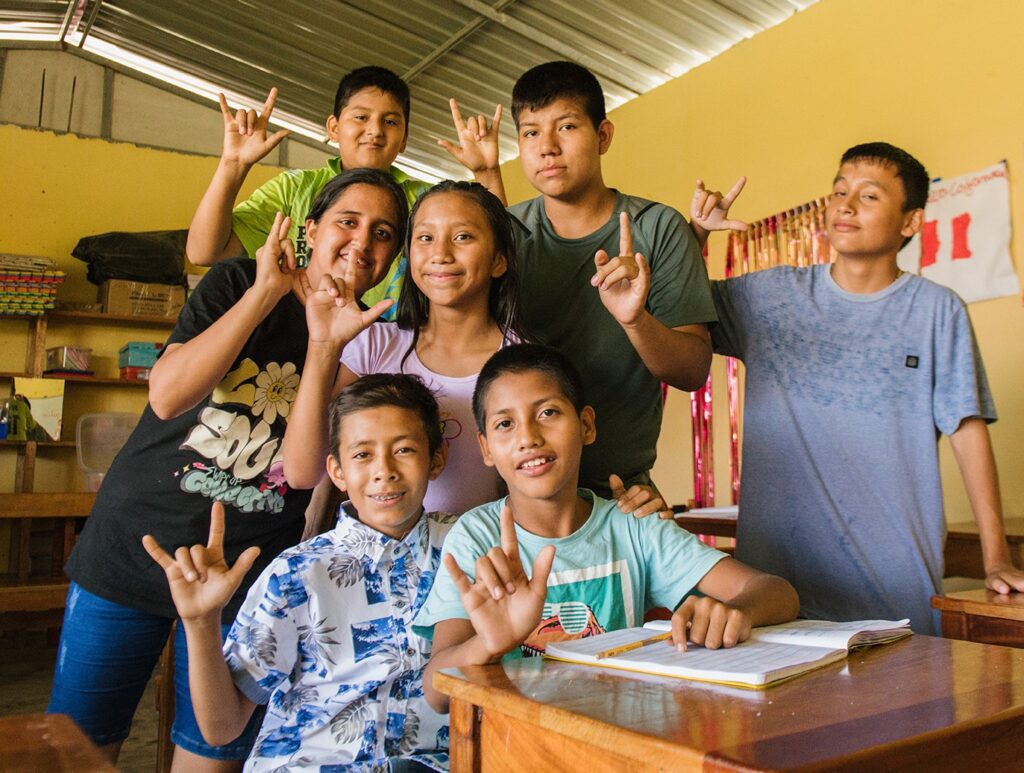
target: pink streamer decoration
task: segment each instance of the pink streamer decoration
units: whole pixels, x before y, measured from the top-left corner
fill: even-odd
[[[693,437],[694,501],[696,508],[714,505],[714,481],[712,439],[712,407],[711,394],[712,380],[710,372],[708,378],[703,387],[691,393],[691,418]],[[716,544],[713,536],[699,535],[701,540],[712,545]],[[707,260],[707,250],[705,246],[704,256]]]

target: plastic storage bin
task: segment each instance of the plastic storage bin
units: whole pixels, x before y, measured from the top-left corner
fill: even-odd
[[[163,347],[163,343],[139,342],[129,342],[120,348],[118,364],[119,368],[131,367],[152,368],[156,361],[159,354]]]
[[[141,417],[135,414],[125,413],[92,413],[82,415],[78,420],[76,427],[76,440],[78,461],[86,483],[87,491],[98,491],[103,478],[115,457],[127,440]]]

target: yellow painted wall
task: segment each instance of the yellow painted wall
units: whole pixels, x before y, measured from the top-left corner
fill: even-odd
[[[610,116],[616,127],[614,143],[603,165],[607,184],[686,210],[697,176],[725,189],[742,173],[751,179],[734,211],[739,218],[756,219],[827,193],[842,150],[861,141],[886,140],[907,149],[924,162],[932,176],[952,177],[1005,159],[1009,160],[1013,222],[1024,225],[1024,49],[1018,38],[1024,26],[1024,4],[1016,0],[823,0],[780,25],[740,44],[705,65],[614,111]],[[1021,298],[1008,298],[971,305],[970,309],[1001,418],[992,428],[1007,515],[1024,517],[1024,331]],[[654,477],[675,503],[692,497],[688,401],[677,392],[671,396]],[[728,501],[727,443],[725,435],[724,368],[717,362],[713,374],[716,381],[716,479],[722,504]],[[949,521],[970,519],[968,504],[945,439],[942,464]],[[506,166],[506,180],[512,202],[533,195],[514,160]],[[711,275],[721,277],[725,243],[713,236]],[[1024,241],[1016,234],[1012,251],[1019,274],[1024,266]]]
[[[217,158],[152,149],[0,124],[0,252],[46,256],[54,259],[69,276],[59,292],[60,300],[95,301],[96,287],[85,279],[86,265],[69,254],[80,237],[114,230],[137,231],[187,228],[196,206],[215,169]],[[170,329],[82,326],[54,323],[47,341],[48,346],[67,344],[92,347],[97,373],[116,376],[116,352],[126,340],[164,340]],[[73,440],[76,417],[86,412],[116,410],[140,413],[146,402],[145,388],[89,386],[66,384],[64,438]],[[79,489],[82,485],[74,460],[74,449],[52,448],[41,451],[36,473],[36,491]],[[24,372],[24,345],[27,323],[15,320],[0,320],[0,371]],[[16,454],[9,448],[0,450],[0,491],[12,491]],[[242,196],[281,170],[274,167],[256,167],[249,176]],[[9,393],[9,379],[0,383],[2,394]]]

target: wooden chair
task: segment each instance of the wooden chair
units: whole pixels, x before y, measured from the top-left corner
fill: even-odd
[[[19,628],[25,627],[27,617],[51,627],[59,624],[69,584],[63,572],[63,567],[74,545],[77,520],[89,516],[95,497],[94,493],[82,492],[78,493],[7,493],[0,496],[0,521],[11,522],[10,559],[0,586],[0,615],[15,614],[19,617]],[[33,569],[32,537],[46,521],[52,521],[49,537],[51,542],[50,559],[47,567]]]

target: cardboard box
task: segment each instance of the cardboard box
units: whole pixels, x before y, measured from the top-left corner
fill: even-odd
[[[176,317],[185,302],[185,290],[181,286],[139,282],[126,280],[108,280],[99,287],[98,301],[103,304],[104,311],[109,314],[132,316],[143,316]]]

